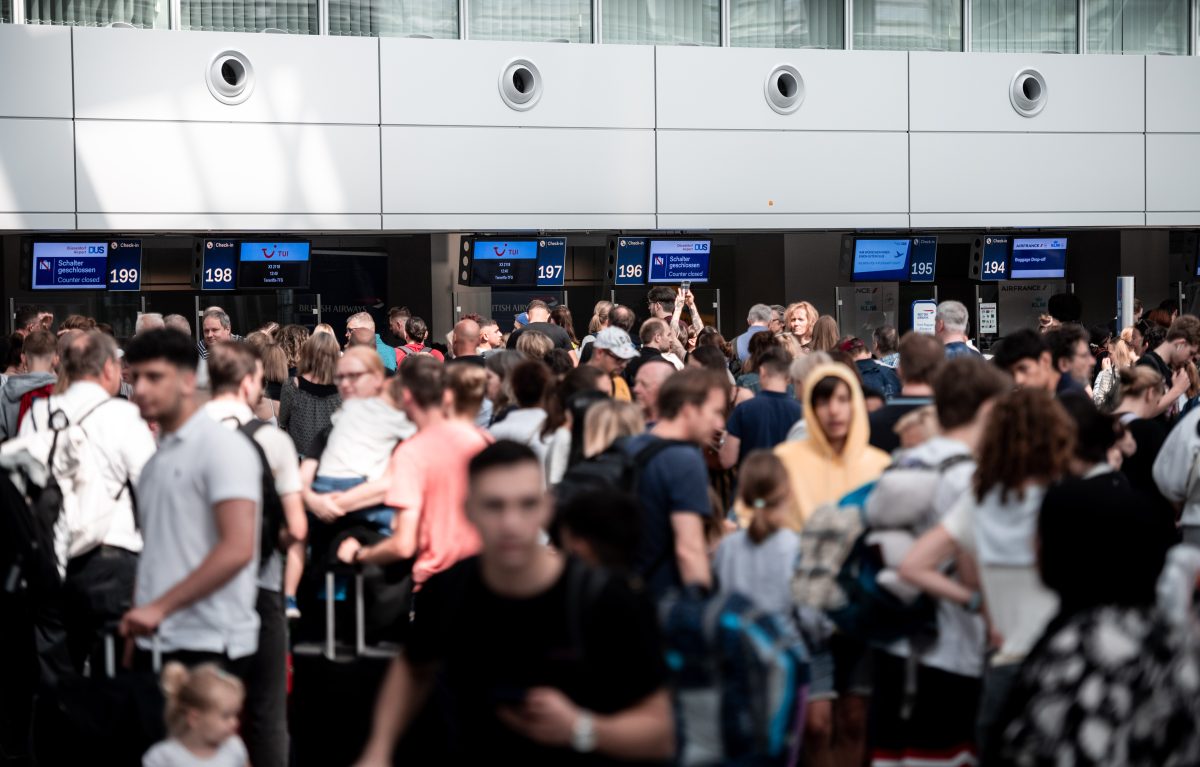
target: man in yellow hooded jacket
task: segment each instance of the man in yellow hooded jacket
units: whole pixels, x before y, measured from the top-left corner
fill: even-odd
[[[803,382],[802,406],[807,427],[807,438],[778,445],[774,451],[785,466],[793,489],[794,506],[790,527],[799,531],[816,508],[823,504],[838,501],[849,492],[879,477],[892,460],[887,453],[869,445],[869,422],[862,391],[855,372],[840,363],[816,367]],[[868,649],[835,634],[831,644],[835,688],[844,697],[812,700],[806,715],[805,762],[820,767],[862,764],[866,733],[867,691],[860,686],[869,683]]]
[[[793,490],[795,505],[790,526],[799,531],[813,511],[822,504],[837,501],[847,493],[878,477],[891,461],[889,454],[869,445],[870,428],[861,388],[853,371],[840,363],[815,368],[803,383],[802,405],[808,429],[807,439],[780,444],[774,451],[787,469]]]

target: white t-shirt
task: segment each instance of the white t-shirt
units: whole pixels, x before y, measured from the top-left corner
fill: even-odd
[[[992,666],[1022,662],[1058,609],[1058,598],[1042,584],[1033,556],[1034,532],[1028,523],[1031,510],[1039,509],[1045,492],[1044,488],[1032,487],[1026,490],[1023,500],[1010,493],[1007,503],[999,503],[999,491],[993,488],[982,502],[977,502],[973,493],[967,494],[941,523],[957,544],[973,555],[978,563],[982,589],[991,623],[1004,639],[1001,648],[991,659]],[[986,541],[987,554],[981,556],[977,516],[986,514],[989,528],[995,530],[1002,528],[1006,517],[1011,517],[1013,534],[1002,546]],[[1028,554],[1016,541],[1027,540]]]
[[[549,441],[542,438],[541,431],[547,417],[546,411],[539,407],[512,410],[500,421],[492,425],[489,430],[495,440],[511,440],[526,445],[532,449],[545,467]]]
[[[136,488],[144,466],[156,450],[154,438],[137,407],[127,401],[111,397],[100,385],[87,381],[79,381],[69,387],[65,393],[34,401],[28,415],[23,421],[19,434],[25,436],[47,427],[50,409],[63,411],[70,423],[79,423],[87,436],[109,497],[114,499],[112,523],[102,543],[137,553],[143,549],[143,542],[134,520],[130,494],[125,482]]]
[[[140,606],[154,601],[190,575],[205,560],[220,539],[213,507],[226,500],[251,500],[254,505],[254,539],[252,560],[219,589],[166,617],[158,629],[159,646],[164,653],[186,650],[222,653],[234,659],[255,653],[260,622],[256,611],[261,493],[261,464],[257,453],[243,435],[233,433],[199,410],[180,429],[161,438],[158,450],[144,466],[137,490],[145,546],[138,563],[134,604]],[[151,641],[140,637],[138,645],[149,651]]]
[[[246,767],[248,763],[248,754],[245,746],[240,737],[234,735],[224,741],[212,757],[205,759],[198,757],[191,752],[179,741],[173,738],[156,743],[144,756],[142,762],[143,767]]]
[[[403,412],[395,408],[380,398],[358,398],[344,401],[341,407],[332,417],[333,427],[320,460],[318,476],[333,478],[364,478],[369,481],[380,478],[386,472],[391,455],[397,444],[415,434],[416,428]]]
[[[292,440],[289,435],[272,425],[259,427],[253,438],[263,450],[273,477],[276,492],[281,500],[289,495],[301,492],[301,482],[299,472],[299,459]],[[210,400],[203,408],[205,413],[232,430],[253,420],[255,415],[247,405],[232,399]],[[270,591],[281,591],[283,586],[283,568],[281,552],[274,550],[268,562],[262,564],[259,579],[259,586]]]

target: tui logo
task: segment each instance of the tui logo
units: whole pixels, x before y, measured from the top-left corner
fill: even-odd
[[[507,250],[507,246],[506,244],[503,246],[494,246],[492,247],[494,254],[498,257],[504,256]]]
[[[276,253],[276,251],[273,246],[269,253],[266,247],[261,248],[264,258],[271,259]]]

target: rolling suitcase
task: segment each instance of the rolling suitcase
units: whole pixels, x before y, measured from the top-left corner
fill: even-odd
[[[353,642],[339,642],[337,636],[337,616],[341,605],[334,599],[324,599],[325,631],[322,641],[295,644],[292,651],[292,689],[290,699],[289,731],[292,735],[291,751],[295,767],[337,767],[353,764],[361,753],[370,732],[376,696],[387,667],[396,654],[396,648],[367,646],[365,639],[365,604],[362,572],[356,571],[353,580]],[[325,572],[325,594],[335,594],[335,570]]]
[[[92,668],[87,675],[65,677],[53,688],[40,690],[35,706],[33,728],[33,747],[37,763],[48,765],[89,764],[140,765],[143,753],[166,736],[164,718],[164,701],[159,681],[161,666],[157,637],[154,641],[152,671],[131,671],[119,669],[115,633],[105,636],[103,669]]]

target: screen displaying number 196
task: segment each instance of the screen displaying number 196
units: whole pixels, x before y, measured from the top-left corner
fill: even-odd
[[[638,263],[625,263],[619,265],[617,275],[618,279],[640,279],[643,277],[644,269],[643,265]]]

